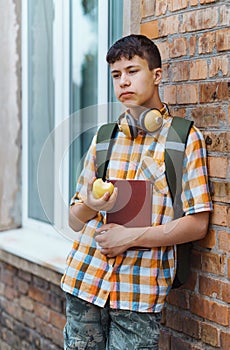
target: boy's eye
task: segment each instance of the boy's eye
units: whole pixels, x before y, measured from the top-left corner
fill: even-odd
[[[138,70],[136,69],[131,69],[130,71],[129,69],[129,74],[133,74],[137,73]]]
[[[118,73],[114,73],[116,74],[112,74],[112,78],[115,79],[120,77],[120,74]]]

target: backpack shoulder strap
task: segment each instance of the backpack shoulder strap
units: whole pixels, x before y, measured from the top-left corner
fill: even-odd
[[[173,117],[172,123],[167,136],[165,151],[165,157],[166,177],[170,192],[172,197],[174,210],[174,219],[181,217],[183,214],[181,198],[182,186],[182,175],[184,154],[189,133],[192,126],[193,122],[180,117]]]
[[[102,125],[99,129],[97,134],[96,145],[96,160],[97,172],[96,176],[103,179],[104,182],[106,179],[106,173],[111,154],[111,152],[115,135],[118,129],[118,124],[115,122],[111,123],[110,123]]]

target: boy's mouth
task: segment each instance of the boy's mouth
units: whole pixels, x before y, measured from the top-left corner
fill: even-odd
[[[128,91],[124,92],[123,91],[120,95],[120,97],[125,98],[129,98],[130,97],[135,93]]]

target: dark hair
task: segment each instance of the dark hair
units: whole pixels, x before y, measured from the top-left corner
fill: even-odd
[[[143,35],[133,34],[122,38],[118,40],[112,45],[108,51],[106,58],[107,62],[110,64],[114,63],[124,57],[129,60],[133,58],[136,55],[142,58],[147,60],[150,71],[155,68],[161,68],[161,58],[160,53],[157,47],[150,39]]]

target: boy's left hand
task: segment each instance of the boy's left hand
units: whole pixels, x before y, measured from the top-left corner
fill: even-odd
[[[110,257],[114,257],[121,254],[130,248],[136,246],[136,241],[139,237],[143,235],[147,228],[146,227],[130,228],[121,225],[110,223],[111,224],[106,224],[97,229],[95,239],[101,248],[101,253],[105,255],[110,258]]]

